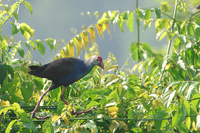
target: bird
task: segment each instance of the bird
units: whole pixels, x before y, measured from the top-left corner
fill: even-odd
[[[67,86],[68,86],[79,80],[89,73],[93,68],[96,65],[104,69],[104,65],[102,61],[102,57],[95,55],[94,55],[85,61],[77,58],[67,57],[69,58],[61,58],[53,61],[47,64],[40,66],[33,66],[35,65],[29,66],[29,68],[28,73],[35,76],[43,78],[46,78],[52,81],[51,84],[47,90],[41,95],[39,100],[33,111],[32,110],[30,119],[32,119],[34,117],[37,119],[45,119],[49,116],[44,117],[40,117],[35,115],[36,112],[39,106],[41,101],[46,94],[50,91],[59,87],[60,86],[64,86],[60,96],[61,100],[67,105],[69,105],[67,101],[64,98],[64,92]],[[72,112],[74,113],[78,116],[77,114],[85,113],[90,112],[90,111],[95,108],[91,108],[90,110],[77,112]]]

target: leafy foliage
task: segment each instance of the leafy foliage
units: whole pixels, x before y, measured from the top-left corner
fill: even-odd
[[[108,11],[103,13],[97,23],[86,28],[66,43],[62,49],[59,41],[55,39],[49,38],[43,40],[37,39],[33,41],[34,31],[27,23],[18,23],[18,13],[15,9],[20,8],[21,4],[25,5],[32,15],[33,12],[30,3],[24,0],[18,0],[11,6],[0,4],[4,8],[0,13],[0,27],[7,23],[9,18],[16,19],[10,23],[12,28],[11,37],[5,36],[2,30],[0,36],[0,116],[1,132],[83,132],[85,133],[90,132],[94,133],[101,132],[199,132],[200,127],[199,104],[200,95],[199,92],[200,59],[199,58],[200,27],[199,10],[190,15],[184,20],[180,19],[176,16],[188,12],[186,3],[180,0],[174,0],[174,5],[167,2],[162,2],[159,8],[143,9],[138,8],[134,11],[126,11],[121,13],[120,11]],[[81,52],[86,51],[85,58],[98,53],[98,46],[95,41],[97,32],[100,38],[104,36],[104,30],[109,32],[109,25],[113,24],[117,24],[121,31],[125,33],[124,26],[124,21],[131,33],[134,33],[134,19],[137,19],[137,28],[143,22],[144,28],[152,27],[152,23],[155,23],[156,37],[160,41],[166,36],[168,40],[168,46],[166,55],[158,54],[152,51],[150,44],[138,40],[130,45],[130,57],[126,60],[131,59],[137,62],[131,70],[124,70],[125,63],[122,68],[118,68],[117,60],[113,54],[109,53],[108,57],[104,60],[105,70],[105,74],[97,68],[93,69],[87,76],[68,87],[65,93],[65,97],[70,104],[68,107],[60,100],[61,88],[50,91],[43,101],[43,106],[39,106],[41,113],[37,112],[37,115],[50,115],[51,117],[46,120],[29,119],[30,115],[27,113],[33,110],[42,92],[50,86],[50,81],[29,75],[27,67],[31,64],[32,50],[38,50],[44,57],[45,51],[45,46],[49,46],[50,50],[55,50],[58,44],[60,49],[59,53],[55,55],[55,59],[66,57],[74,57],[76,51],[77,56],[80,57]],[[72,109],[77,110],[85,110],[96,107],[92,112],[75,117],[71,112]],[[19,41],[16,44],[14,38],[16,34],[20,34],[26,38],[25,42]],[[94,15],[98,17],[99,13],[95,11]],[[157,18],[152,18],[153,14]],[[23,49],[27,47],[27,52]],[[40,65],[37,61],[35,64]],[[88,45],[92,42],[92,46]]]

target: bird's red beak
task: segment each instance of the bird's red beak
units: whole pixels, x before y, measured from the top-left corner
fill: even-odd
[[[104,65],[102,61],[99,65],[102,69],[104,69]]]

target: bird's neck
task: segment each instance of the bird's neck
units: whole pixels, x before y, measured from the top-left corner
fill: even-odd
[[[89,59],[85,61],[85,63],[87,67],[87,71],[90,72],[94,66],[94,65],[91,60],[91,58],[89,58]]]

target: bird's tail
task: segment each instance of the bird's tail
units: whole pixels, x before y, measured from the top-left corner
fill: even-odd
[[[38,71],[41,66],[29,66],[30,70],[29,68],[28,73],[32,75],[39,76],[38,73],[39,75]]]

